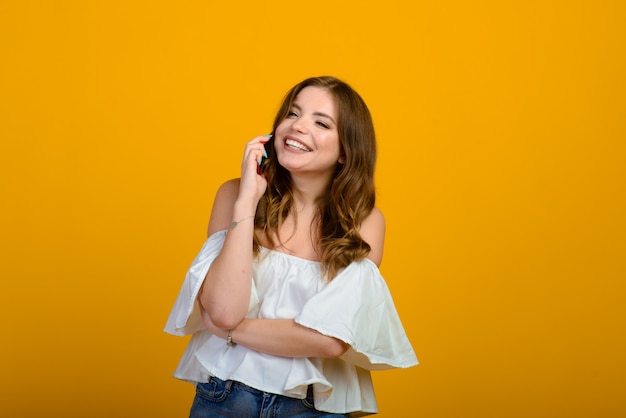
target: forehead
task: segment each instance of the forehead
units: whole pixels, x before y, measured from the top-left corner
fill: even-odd
[[[313,86],[307,86],[298,93],[294,100],[294,105],[313,111],[319,111],[334,116],[336,115],[336,106],[334,96],[326,89]]]

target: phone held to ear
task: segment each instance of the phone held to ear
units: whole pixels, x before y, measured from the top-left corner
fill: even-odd
[[[269,134],[264,136],[268,138],[268,141],[262,143],[264,147],[264,152],[262,157],[260,158],[257,169],[257,173],[260,175],[263,171],[263,164],[269,157],[269,155],[271,151],[270,146],[271,148],[270,139],[273,135]]]

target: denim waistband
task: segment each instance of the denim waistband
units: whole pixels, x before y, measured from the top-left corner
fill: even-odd
[[[231,391],[233,386],[237,386],[239,388],[250,392],[255,394],[262,395],[266,394],[275,395],[274,393],[270,393],[254,388],[243,383],[238,381],[232,380],[223,380],[218,378],[214,376],[209,376],[208,382],[215,380],[219,384],[223,384],[226,391],[229,392]],[[313,392],[313,385],[308,385],[307,390],[307,397],[312,396]],[[284,396],[283,394],[278,396]]]

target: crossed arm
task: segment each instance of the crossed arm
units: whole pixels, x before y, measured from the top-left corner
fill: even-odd
[[[207,273],[198,298],[202,309],[202,319],[205,326],[211,333],[225,339],[230,331],[233,341],[256,351],[279,356],[292,357],[313,357],[328,358],[337,357],[344,353],[349,347],[346,343],[333,337],[326,336],[314,330],[298,324],[292,319],[255,319],[245,318],[250,297],[250,280],[252,276],[252,235],[254,226],[251,219],[244,220],[233,229],[230,224],[232,219],[242,219],[244,213],[232,215],[233,210],[221,209],[225,202],[236,200],[238,186],[237,180],[226,182],[218,191],[209,225],[209,235],[221,229],[229,229],[222,250]],[[237,203],[231,205],[237,213]]]
[[[257,319],[245,318],[230,332],[233,342],[243,345],[253,350],[273,355],[293,358],[304,357],[334,358],[341,356],[350,346],[338,339],[324,335],[314,330],[298,324],[292,319]],[[226,339],[229,331],[218,328],[212,323],[208,314],[203,310],[202,318],[207,330],[220,337]]]
[[[218,190],[209,222],[208,235],[223,229],[228,230],[222,250],[211,266],[206,276],[198,297],[202,310],[203,323],[210,332],[225,339],[230,331],[233,341],[256,351],[278,356],[331,358],[341,356],[350,346],[344,342],[298,324],[292,319],[256,319],[246,318],[250,297],[253,255],[251,242],[254,231],[253,217],[259,200],[266,187],[265,179],[256,175],[256,164],[263,145],[256,138],[248,144],[242,165],[242,178],[226,182]],[[369,256],[377,265],[381,263],[385,229],[384,218],[377,208],[362,222],[361,235],[373,248]],[[236,228],[231,227],[231,222],[237,222]]]

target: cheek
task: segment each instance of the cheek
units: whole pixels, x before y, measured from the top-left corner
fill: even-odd
[[[336,134],[332,135],[329,135],[328,139],[327,137],[326,139],[328,143],[330,148],[336,153],[340,153],[341,148],[340,143],[338,136]]]
[[[280,135],[284,133],[286,130],[288,123],[288,121],[287,120],[283,120],[276,128],[275,133],[276,135]]]

